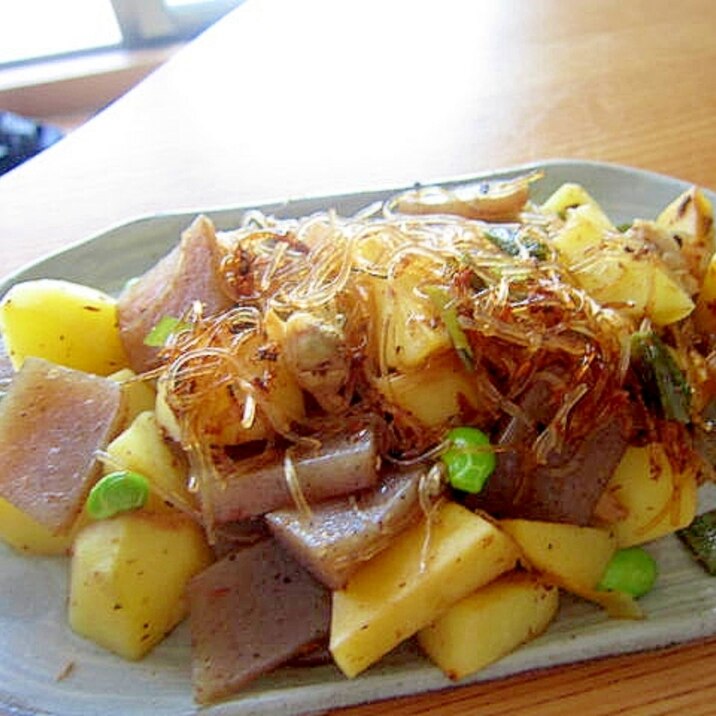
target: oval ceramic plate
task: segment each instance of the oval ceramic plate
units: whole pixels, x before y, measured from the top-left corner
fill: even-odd
[[[73,635],[66,623],[67,559],[22,557],[0,544],[0,709],[14,715],[91,716],[134,716],[140,714],[184,716],[198,712],[191,695],[189,636],[184,624],[140,663],[128,663]],[[695,565],[675,538],[666,538],[650,546],[662,570],[655,590],[641,601],[649,618],[639,622],[608,620],[602,611],[584,602],[565,599],[557,620],[543,636],[465,682],[493,679],[530,669],[677,643],[716,633],[716,582]],[[334,666],[282,669],[258,681],[232,700],[201,710],[203,716],[291,715],[452,686],[446,678],[425,660],[410,641],[356,679],[346,680]],[[39,277],[66,278],[116,293],[128,279],[142,272],[170,249],[197,211],[141,219],[118,227],[31,266],[9,277],[0,287],[1,295],[15,282]],[[545,170],[545,178],[534,187],[535,198],[539,201],[565,181],[581,182],[618,224],[636,218],[651,218],[689,185],[684,181],[626,168],[595,163],[552,161],[459,181],[507,176],[537,167]],[[331,206],[346,215],[395,192],[391,190],[287,202],[259,208],[282,217],[303,215]],[[238,225],[243,209],[205,211],[221,229]],[[716,503],[712,496],[702,495],[704,508]]]

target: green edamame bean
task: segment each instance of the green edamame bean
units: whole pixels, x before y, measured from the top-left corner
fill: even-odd
[[[86,502],[86,510],[93,519],[106,519],[122,512],[140,508],[146,504],[149,494],[149,484],[147,478],[138,473],[126,470],[109,473],[96,483],[90,492]]]
[[[487,480],[494,470],[496,465],[496,460],[494,452],[488,448],[490,444],[488,436],[479,429],[472,427],[459,427],[450,431],[447,436],[450,446],[441,458],[447,469],[448,482],[455,488],[474,494],[480,492]]]
[[[620,591],[631,595],[636,598],[640,597],[649,592],[654,585],[658,574],[657,564],[651,555],[642,548],[634,546],[617,550],[610,561],[598,586],[599,591]]]

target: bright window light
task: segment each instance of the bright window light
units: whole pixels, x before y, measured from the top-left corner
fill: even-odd
[[[90,50],[122,47],[128,49],[190,39],[244,0],[0,0],[3,12],[0,16],[0,69],[4,65],[43,59],[59,55],[77,54]]]
[[[3,2],[3,16],[0,25],[0,63],[14,62],[22,60],[116,45],[121,43],[122,35],[110,0],[14,0]]]

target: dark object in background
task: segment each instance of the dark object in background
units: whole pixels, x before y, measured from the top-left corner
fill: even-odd
[[[42,124],[9,112],[0,112],[0,176],[58,141],[64,136],[61,130],[50,125]]]

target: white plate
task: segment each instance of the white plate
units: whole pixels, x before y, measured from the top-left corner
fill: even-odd
[[[0,707],[17,716],[41,715],[62,716],[133,716],[139,714],[183,716],[197,712],[191,696],[189,638],[184,624],[140,663],[128,663],[75,636],[65,623],[67,560],[22,557],[0,544]],[[639,622],[608,620],[600,610],[584,602],[565,600],[558,619],[545,635],[466,682],[493,679],[530,669],[677,643],[716,634],[716,582],[695,565],[673,537],[650,546],[662,569],[656,589],[642,600],[649,619]],[[259,681],[232,700],[200,711],[207,716],[291,715],[452,686],[409,642],[355,680],[345,680],[334,666],[281,670]],[[148,267],[177,241],[180,232],[197,212],[155,216],[125,224],[24,269],[0,284],[0,295],[17,281],[40,277],[66,278],[116,293],[126,281]],[[565,181],[580,182],[596,197],[616,223],[652,216],[689,185],[685,182],[637,170],[597,163],[550,161],[537,165],[545,170],[545,179],[534,188],[539,200]],[[390,194],[392,190],[287,202],[261,208],[279,216],[297,216],[330,207],[347,214]],[[243,209],[223,209],[206,212],[221,229],[237,225]],[[533,165],[497,173],[503,175],[522,172]],[[716,505],[713,493],[702,507]]]

